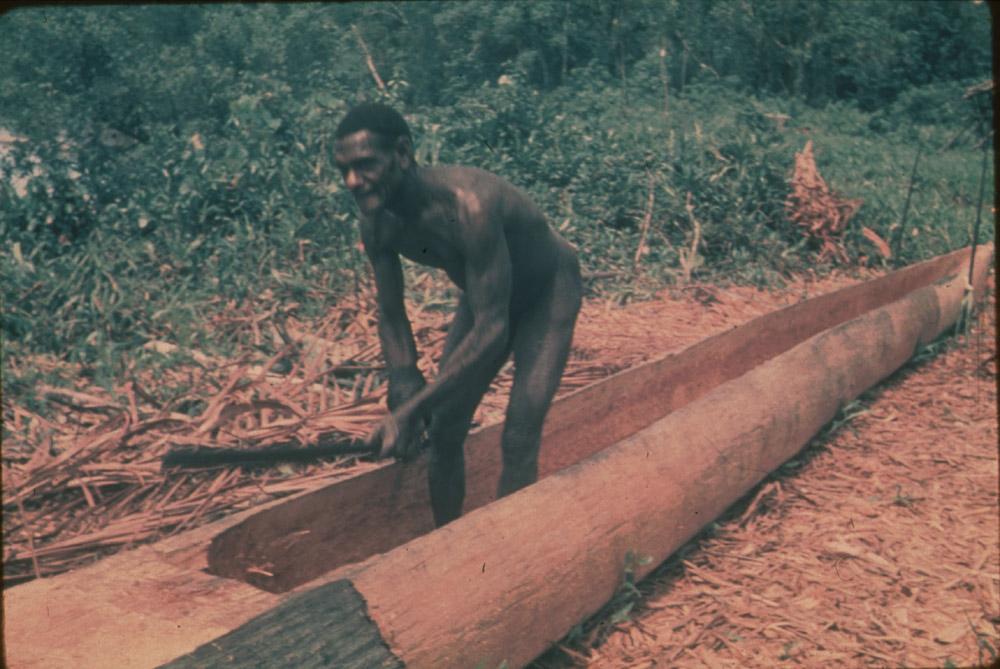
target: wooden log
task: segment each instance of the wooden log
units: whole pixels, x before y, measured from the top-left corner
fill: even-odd
[[[423,464],[393,465],[237,515],[158,543],[122,553],[67,574],[18,586],[4,592],[6,660],[10,667],[151,667],[175,660],[178,666],[224,666],[227,657],[268,657],[268,666],[299,666],[277,637],[247,654],[246,644],[265,637],[259,616],[270,612],[279,620],[295,620],[312,606],[309,593],[325,584],[346,619],[354,615],[356,626],[331,632],[332,613],[314,616],[315,626],[303,640],[332,666],[366,666],[355,659],[334,656],[350,644],[320,642],[308,635],[358,636],[378,629],[365,645],[369,661],[424,666],[460,665],[469,657],[509,657],[515,665],[561,636],[566,620],[577,621],[610,595],[620,577],[624,551],[657,556],[710,519],[720,500],[698,496],[730,485],[737,469],[761,477],[774,454],[755,439],[785,435],[774,419],[746,437],[746,447],[731,454],[719,440],[720,430],[731,430],[754,403],[730,390],[725,382],[772,368],[767,361],[819,332],[937,281],[932,298],[916,301],[928,322],[939,292],[968,265],[968,249],[910,267],[877,280],[804,302],[582,390],[553,405],[543,442],[542,474],[563,470],[516,494],[489,506],[499,467],[499,426],[479,430],[469,440],[470,491],[466,517],[406,545],[398,546],[431,528]],[[697,419],[681,419],[717,391],[732,401],[716,404],[712,435],[697,433]],[[796,411],[810,409],[798,399],[798,385],[780,384]],[[759,389],[749,395],[776,413],[782,404]],[[992,247],[978,249],[976,268],[988,267]],[[824,362],[835,376],[849,361],[832,358]],[[799,439],[808,431],[801,424],[787,435]],[[604,526],[613,510],[621,528]],[[823,418],[820,410],[789,422]],[[329,573],[332,568],[361,560],[367,561]],[[932,329],[949,319],[946,308]],[[206,658],[221,647],[227,654]],[[878,318],[896,327],[892,316]]]
[[[783,462],[797,453],[843,406],[902,366],[914,353],[956,322],[965,292],[966,278],[957,272],[945,282],[940,281],[812,337],[606,449],[515,494],[481,508],[440,529],[330,577],[337,588],[353,587],[365,601],[368,610],[331,618],[354,616],[373,622],[392,655],[406,667],[522,667],[610,599],[621,584],[629,554],[653,558],[631,565],[641,578]],[[226,656],[266,649],[251,638],[242,643],[202,647],[173,666],[225,666]],[[361,666],[335,654],[330,666]],[[314,636],[323,634],[322,623],[314,626]]]
[[[401,669],[405,666],[388,648],[381,636],[379,629],[367,615],[366,603],[348,580],[337,580],[294,597],[221,638],[165,665],[164,669],[194,669],[208,667],[259,668],[286,667],[298,669],[318,669],[351,666],[369,669]]]
[[[823,295],[765,315],[739,327],[577,391],[553,404],[546,421],[539,466],[540,478],[586,458],[699,397],[721,383],[734,378],[817,333],[897,299],[966,265],[970,249],[964,249],[905,268],[880,278]],[[425,461],[393,466],[272,506],[215,536],[208,557],[211,572],[247,581],[273,592],[283,592],[339,567],[391,549],[433,529]],[[464,510],[468,512],[493,501],[501,464],[500,437],[502,425],[491,425],[471,434],[466,444],[467,495]],[[268,564],[266,575],[253,567]],[[295,551],[285,549],[292,541]]]

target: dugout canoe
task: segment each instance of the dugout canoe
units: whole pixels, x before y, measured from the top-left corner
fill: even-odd
[[[630,564],[640,578],[798,450],[849,401],[887,376],[957,320],[968,283],[971,249],[962,249],[872,280],[790,306],[577,391],[554,404],[545,427],[539,483],[501,500],[491,499],[499,471],[499,425],[481,428],[467,442],[468,495],[464,517],[432,532],[423,461],[396,464],[228,518],[179,536],[114,556],[74,572],[12,588],[4,594],[6,660],[10,667],[487,667],[524,665],[613,596],[630,556],[651,557]],[[993,253],[992,244],[976,248],[973,285],[981,293]]]

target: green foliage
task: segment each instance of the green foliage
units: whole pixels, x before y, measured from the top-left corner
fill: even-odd
[[[611,601],[604,608],[611,612],[608,621],[611,626],[630,621],[630,614],[635,606],[642,598],[642,594],[637,585],[637,571],[651,564],[653,557],[639,554],[631,550],[627,550],[625,557],[622,582]]]
[[[963,100],[964,90],[970,85],[979,82],[966,80],[938,82],[914,87],[900,93],[893,102],[885,107],[872,117],[871,125],[882,131],[910,123],[918,125],[954,125],[955,120],[968,115],[970,110]]]
[[[225,353],[247,334],[206,328],[203,323],[226,305],[268,302],[315,313],[355,283],[364,264],[356,246],[355,213],[331,164],[332,131],[349,104],[364,98],[385,98],[402,110],[413,126],[420,163],[466,163],[497,172],[529,192],[563,234],[578,246],[587,272],[616,275],[608,285],[634,285],[637,273],[653,285],[703,276],[765,282],[812,262],[782,211],[793,154],[812,137],[821,171],[836,192],[866,200],[847,234],[851,253],[873,255],[859,231],[864,224],[888,240],[898,227],[916,146],[926,151],[903,236],[904,262],[967,244],[978,196],[978,153],[992,107],[962,93],[989,74],[989,30],[985,8],[968,3],[817,3],[804,0],[734,3],[591,0],[579,3],[465,2],[23,8],[0,17],[0,132],[0,225],[4,347],[24,355],[43,352],[84,363],[108,379],[119,373],[124,355],[152,338]],[[364,49],[386,86],[376,90]],[[634,260],[645,223],[645,254]]]

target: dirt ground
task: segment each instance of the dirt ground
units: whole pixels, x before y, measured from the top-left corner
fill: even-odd
[[[998,522],[998,482],[995,302],[980,312],[969,335],[927,352],[847,408],[839,420],[802,452],[638,585],[642,596],[621,597],[535,663],[535,667],[738,667],[819,666],[970,667],[995,663],[1000,639],[1000,526]],[[686,338],[689,326],[703,335],[714,328],[713,311],[743,315],[778,302],[830,290],[845,279],[838,276],[816,285],[799,284],[778,296],[733,289],[708,293],[705,287],[669,300],[639,304],[612,317],[629,321],[612,346],[624,353],[639,339],[669,350],[672,337]],[[581,322],[580,346],[608,339],[607,317],[591,312]]]

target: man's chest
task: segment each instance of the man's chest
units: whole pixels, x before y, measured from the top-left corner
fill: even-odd
[[[419,264],[445,270],[451,279],[460,285],[464,283],[465,253],[456,230],[450,228],[447,221],[431,219],[418,221],[401,221],[392,234],[389,244],[393,251]]]

